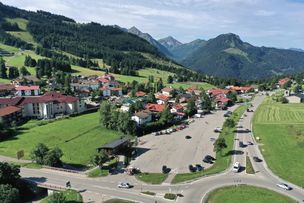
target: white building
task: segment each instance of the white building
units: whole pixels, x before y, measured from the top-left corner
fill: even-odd
[[[40,93],[40,87],[38,86],[17,86],[15,87],[16,91],[16,96],[38,96]]]
[[[130,118],[136,122],[138,126],[146,124],[152,121],[152,114],[151,112],[147,110],[143,110],[143,111],[138,112],[134,114],[135,115]]]
[[[0,106],[16,106],[22,108],[22,117],[31,117],[41,119],[46,119],[53,118],[57,115],[61,114],[68,115],[76,113],[80,113],[86,110],[85,102],[76,97],[63,95],[59,93],[53,92],[49,92],[42,96],[17,97],[13,98],[0,98]]]

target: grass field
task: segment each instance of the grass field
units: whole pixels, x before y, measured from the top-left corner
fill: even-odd
[[[261,106],[257,110],[254,117],[253,127],[254,135],[261,138],[261,144],[260,148],[270,169],[276,174],[285,179],[302,187],[304,186],[304,175],[303,171],[304,161],[303,157],[304,151],[304,104],[285,104],[277,103],[268,98],[267,98]]]
[[[134,202],[126,200],[118,199],[111,199],[103,202],[104,203],[134,203]]]
[[[142,173],[138,175],[135,177],[141,181],[151,184],[160,184],[164,181],[165,181],[168,176],[168,174],[158,173]]]
[[[255,171],[251,162],[250,158],[247,156],[246,157],[246,173],[249,174],[254,174],[255,172]]]
[[[239,202],[248,203],[293,203],[297,202],[293,200],[288,197],[272,191],[264,188],[260,188],[251,186],[229,186],[231,187],[226,187],[218,189],[214,191],[209,194],[206,203],[241,203]]]
[[[83,201],[83,199],[80,193],[74,190],[67,190],[63,192],[63,193],[65,197],[66,202],[73,203],[82,203]],[[49,197],[48,197],[44,199],[40,202],[43,203],[48,203],[48,201]]]
[[[13,157],[16,157],[16,152],[20,150],[24,150],[26,159],[29,159],[30,150],[38,143],[44,143],[51,148],[57,146],[63,150],[64,155],[61,159],[66,163],[82,166],[86,165],[89,161],[91,156],[96,152],[96,148],[121,136],[120,132],[108,130],[99,126],[99,113],[92,113],[88,114],[52,122],[42,126],[42,121],[32,121],[25,124],[19,128],[19,132],[17,136],[7,141],[0,142],[0,154]]]
[[[235,128],[232,128],[224,127],[219,137],[224,137],[227,145],[227,148],[223,149],[222,152],[217,152],[216,157],[216,161],[213,165],[213,166],[205,170],[197,172],[191,173],[185,173],[177,174],[172,181],[173,184],[193,180],[206,175],[209,175],[221,172],[228,168],[231,162],[231,153],[233,149],[233,145],[235,132]],[[238,107],[233,113],[231,117],[236,123],[238,122],[241,116],[245,111],[247,108],[246,104],[242,106]]]
[[[87,174],[88,176],[89,177],[93,178],[98,177],[103,177],[109,175],[109,173],[108,169],[103,169],[97,168],[92,170]]]

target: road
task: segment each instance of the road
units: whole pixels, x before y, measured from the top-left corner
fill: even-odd
[[[270,189],[288,196],[300,202],[304,201],[304,190],[301,188],[295,185],[282,180],[276,176],[269,170],[265,161],[257,163],[252,160],[252,156],[257,156],[264,160],[259,148],[254,139],[251,132],[247,133],[236,133],[234,150],[243,151],[243,154],[234,155],[233,162],[238,161],[244,166],[246,165],[245,158],[247,153],[251,160],[254,168],[257,173],[253,175],[246,174],[245,171],[238,173],[232,172],[231,168],[220,174],[204,177],[194,182],[172,185],[168,184],[158,185],[150,185],[139,182],[134,177],[121,174],[102,178],[92,179],[88,178],[84,175],[78,174],[74,174],[44,169],[39,170],[35,169],[21,168],[21,176],[37,182],[43,182],[60,186],[65,186],[65,183],[69,180],[75,189],[92,193],[96,196],[100,195],[100,199],[96,198],[96,202],[102,202],[103,196],[114,197],[146,203],[163,202],[170,202],[167,200],[163,199],[163,195],[168,192],[177,193],[181,193],[184,197],[179,197],[175,202],[186,203],[199,203],[205,198],[209,192],[217,188],[230,185],[239,185],[246,184]],[[243,129],[251,129],[251,122],[254,113],[246,112],[239,124],[243,126]],[[133,189],[118,189],[116,184],[120,181],[128,181],[135,185]],[[280,182],[284,182],[293,187],[293,190],[289,191],[282,190],[275,185]],[[263,96],[256,96],[252,103],[254,107],[250,108],[255,111],[256,109],[265,97]],[[255,144],[243,148],[239,148],[238,143],[240,140],[245,142],[250,141]],[[141,194],[141,191],[152,191],[158,194],[155,197]]]

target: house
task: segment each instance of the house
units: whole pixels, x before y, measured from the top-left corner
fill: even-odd
[[[15,86],[10,84],[0,84],[0,96],[3,97],[10,95],[14,95],[15,93]]]
[[[97,78],[98,81],[101,82],[102,86],[105,87],[115,87],[119,86],[119,83],[116,81],[114,76],[110,74],[107,74],[103,76]]]
[[[152,121],[152,113],[148,110],[142,110],[144,111],[140,111],[134,114],[131,119],[135,121],[139,127],[140,126],[146,124]]]
[[[170,100],[171,96],[170,96],[163,94],[156,93],[155,96],[155,97],[157,100],[157,104],[165,104]]]
[[[98,89],[100,86],[100,82],[97,80],[81,80],[75,83],[71,83],[71,87],[72,91],[78,92],[79,91],[84,89],[94,91],[98,90]]]
[[[164,111],[166,107],[166,105],[162,104],[155,104],[149,103],[145,105],[145,109],[155,113],[158,113]]]
[[[22,109],[18,107],[13,106],[9,106],[0,109],[0,121],[3,125],[7,126],[11,126],[13,121],[14,122],[17,124],[22,120]]]
[[[103,97],[106,97],[115,96],[119,97],[123,95],[122,92],[122,88],[108,87],[103,87],[98,89],[102,92]]]
[[[68,96],[55,92],[49,92],[41,96],[13,97],[15,98],[0,98],[0,107],[3,108],[7,106],[13,106],[18,107],[22,109],[22,117],[29,117],[41,119],[45,119],[54,118],[57,114],[63,114],[68,115],[76,113],[80,113],[86,110],[86,107],[84,101],[79,99],[78,97]]]
[[[281,88],[291,80],[290,78],[286,77],[287,78],[280,79],[278,82],[278,84]]]
[[[195,87],[191,87],[187,89],[186,92],[187,93],[193,95],[200,96],[202,92],[202,91],[198,89]]]
[[[185,116],[184,109],[184,107],[180,104],[175,104],[175,106],[174,104],[170,110],[171,113],[174,114],[182,116]]]
[[[98,152],[102,151],[108,155],[111,156],[123,154],[131,148],[132,144],[130,141],[130,139],[126,137],[122,137],[120,138],[115,140],[102,146],[98,148],[97,149]]]
[[[175,89],[170,87],[166,87],[162,89],[161,92],[163,95],[168,96],[172,96],[172,95],[175,90]]]
[[[208,89],[208,94],[213,97],[216,97],[218,95],[226,95],[234,91],[227,89],[220,89],[214,88],[209,90]]]
[[[232,91],[234,91],[238,93],[238,94],[252,92],[254,91],[254,88],[251,86],[244,86],[246,87],[238,86],[230,86],[228,89]]]
[[[230,105],[232,101],[228,98],[222,95],[218,95],[215,99],[216,105],[217,108],[221,108],[226,107]]]
[[[288,101],[288,103],[301,103],[302,102],[302,98],[300,96],[294,95],[290,95],[292,96],[287,96],[286,98]]]
[[[38,85],[40,81],[37,77],[30,75],[26,75],[24,76],[20,76],[19,78],[12,80],[11,84],[12,82],[12,84],[18,86],[27,85],[31,84],[29,85]]]
[[[38,96],[40,93],[40,87],[38,86],[17,86],[15,87],[16,91],[16,96]]]

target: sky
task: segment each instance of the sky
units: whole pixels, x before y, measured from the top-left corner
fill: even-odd
[[[304,0],[1,0],[2,3],[24,9],[34,11],[39,10],[43,10],[73,18],[79,22],[97,22],[106,25],[117,25],[127,28],[134,26],[158,39],[169,36],[173,37],[184,43],[197,39],[209,39],[225,33],[234,33],[240,36],[242,40],[257,46],[263,46],[283,48],[299,48],[304,49]]]

